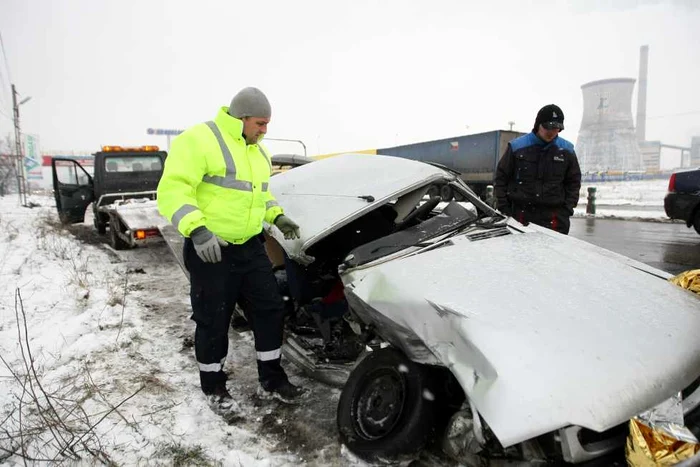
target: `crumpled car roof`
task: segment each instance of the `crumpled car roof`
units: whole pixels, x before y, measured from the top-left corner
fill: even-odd
[[[346,154],[320,160],[277,175],[270,179],[270,190],[289,217],[301,226],[301,239],[286,241],[277,229],[268,229],[269,234],[273,236],[292,258],[297,258],[316,242],[344,225],[404,193],[433,181],[454,179],[454,175],[436,167],[416,161],[389,156],[357,154]]]

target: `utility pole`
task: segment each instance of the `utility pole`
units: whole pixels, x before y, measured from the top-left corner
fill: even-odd
[[[27,188],[26,179],[24,173],[24,159],[22,151],[20,126],[19,121],[19,106],[31,99],[28,97],[19,102],[17,100],[17,92],[14,84],[12,84],[13,114],[15,132],[16,158],[16,171],[19,197],[21,205],[27,208]]]
[[[512,131],[513,127],[513,125],[516,123],[513,121],[509,121],[508,123],[509,127],[509,131]]]

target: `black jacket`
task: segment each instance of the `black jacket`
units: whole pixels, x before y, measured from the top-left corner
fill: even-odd
[[[498,164],[494,181],[494,189],[500,211],[508,215],[512,214],[514,209],[528,207],[541,208],[563,207],[571,216],[578,202],[581,183],[581,171],[572,143],[560,137],[555,138],[551,143],[544,142],[532,132],[511,141]]]

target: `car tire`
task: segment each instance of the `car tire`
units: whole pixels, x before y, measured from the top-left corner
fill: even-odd
[[[388,460],[397,461],[414,458],[426,444],[435,427],[435,403],[426,368],[409,360],[402,352],[393,348],[386,348],[372,352],[357,365],[350,375],[341,393],[337,411],[337,425],[341,441],[353,453],[368,462]]]
[[[125,250],[130,246],[123,239],[119,237],[118,233],[119,229],[119,221],[114,217],[110,217],[110,244],[114,250]]]
[[[700,208],[699,206],[696,210],[695,215],[693,222],[693,226],[697,233],[700,234]]]

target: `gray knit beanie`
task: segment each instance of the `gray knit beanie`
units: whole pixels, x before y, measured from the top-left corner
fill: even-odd
[[[229,115],[238,118],[251,117],[266,118],[270,118],[271,114],[271,107],[267,98],[263,92],[254,87],[246,87],[237,93],[232,100],[228,110]]]

